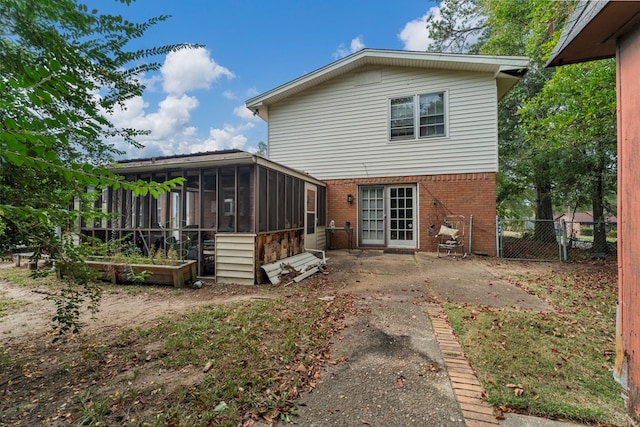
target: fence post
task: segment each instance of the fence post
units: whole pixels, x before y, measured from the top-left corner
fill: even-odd
[[[563,260],[564,262],[568,262],[567,240],[566,229],[566,222],[563,218],[561,221],[561,225],[562,237],[561,239],[563,251]]]
[[[500,241],[500,221],[498,216],[496,216],[496,251],[497,257],[502,257]]]

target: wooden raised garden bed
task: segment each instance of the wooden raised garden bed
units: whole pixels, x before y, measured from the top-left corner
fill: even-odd
[[[163,260],[161,264],[131,264],[119,261],[110,261],[106,259],[92,258],[86,261],[87,266],[102,273],[101,279],[117,283],[126,283],[132,281],[132,275],[139,277],[144,272],[148,273],[141,283],[151,284],[172,285],[180,289],[187,282],[196,280],[196,261],[190,260],[185,261],[175,260]]]

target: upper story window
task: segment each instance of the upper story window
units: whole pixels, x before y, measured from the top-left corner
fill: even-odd
[[[420,138],[439,137],[446,136],[445,98],[444,91],[439,93],[423,94],[415,96],[410,96],[394,98],[390,99],[390,140],[403,140]]]

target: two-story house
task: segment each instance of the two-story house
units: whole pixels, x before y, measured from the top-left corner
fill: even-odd
[[[268,123],[268,158],[309,174],[327,184],[327,221],[342,227],[347,221],[354,230],[354,245],[365,247],[435,250],[435,242],[429,230],[442,224],[447,216],[462,215],[466,220],[467,235],[473,251],[496,254],[496,174],[498,167],[497,103],[527,71],[528,58],[365,49],[248,100],[245,105]],[[305,245],[312,248],[317,239],[307,239]],[[334,237],[344,240],[339,244],[346,245],[343,233]]]

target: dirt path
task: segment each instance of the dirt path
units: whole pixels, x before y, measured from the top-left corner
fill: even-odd
[[[249,288],[241,287],[206,287],[198,290],[188,289],[177,290],[171,287],[149,287],[145,290],[118,285],[105,284],[99,312],[92,316],[86,312],[81,319],[85,325],[84,334],[88,335],[97,334],[116,334],[123,328],[146,325],[157,321],[160,317],[174,315],[200,306],[220,303],[224,303],[268,297]],[[0,282],[0,292],[20,304],[22,309],[12,310],[9,316],[0,318],[0,343],[4,344],[20,340],[37,339],[51,332],[51,319],[55,311],[55,303],[48,298],[53,294],[45,288],[26,288]]]

